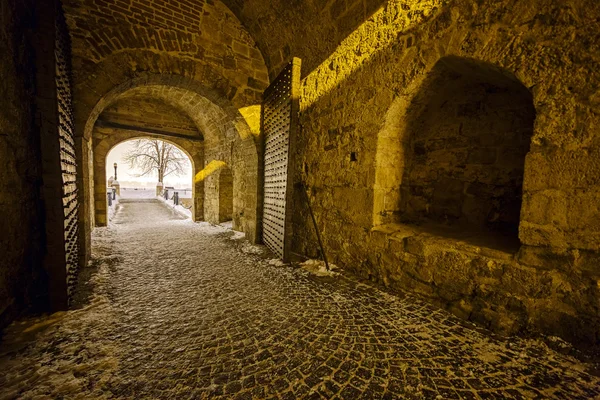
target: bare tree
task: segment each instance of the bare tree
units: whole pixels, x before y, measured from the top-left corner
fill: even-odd
[[[189,164],[189,159],[184,153],[175,146],[161,140],[153,139],[138,139],[133,142],[133,148],[123,156],[123,161],[128,163],[131,168],[139,168],[142,172],[136,176],[142,176],[156,173],[158,176],[158,181],[162,183],[165,177],[171,174],[178,176],[185,173],[185,169]]]

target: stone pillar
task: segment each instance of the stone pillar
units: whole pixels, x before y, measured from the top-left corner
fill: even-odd
[[[159,182],[156,187],[156,196],[161,196],[163,191],[163,183]]]

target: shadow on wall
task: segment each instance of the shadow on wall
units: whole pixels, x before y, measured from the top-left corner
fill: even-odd
[[[514,238],[517,244],[525,158],[529,150],[534,127],[535,113],[532,94],[510,73],[492,65],[467,58],[448,56],[437,62],[414,97],[407,110],[402,142],[406,159],[401,172],[400,199],[398,211],[400,221],[421,224],[429,222],[451,226],[458,231],[478,231],[485,235],[500,235]]]
[[[300,105],[301,111],[300,122],[303,132],[298,138],[296,170],[296,180],[302,180],[309,192],[309,197],[315,207],[326,245],[335,258],[337,254],[351,257],[360,263],[365,255],[354,242],[364,242],[366,233],[373,227],[374,216],[387,210],[391,213],[398,211],[400,182],[399,163],[398,121],[390,128],[391,134],[377,145],[386,111],[402,89],[427,69],[422,63],[410,65],[416,55],[414,31],[424,24],[429,24],[441,17],[445,24],[452,22],[444,0],[427,0],[407,7],[396,0],[390,0],[347,37],[329,57],[302,81]],[[294,194],[295,212],[294,223],[294,251],[318,258],[317,240],[312,228],[303,220],[308,211],[304,195],[296,190]],[[395,191],[393,201],[389,200],[391,190]],[[383,218],[381,223],[393,222]],[[388,184],[394,181],[394,190]],[[379,170],[385,170],[385,174],[379,174]]]

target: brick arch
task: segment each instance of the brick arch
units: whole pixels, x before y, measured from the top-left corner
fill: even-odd
[[[152,2],[145,0],[131,0],[117,4],[110,2],[91,0],[64,0],[64,8],[72,38],[75,63],[86,65],[101,63],[116,53],[127,51],[133,52],[147,50],[155,54],[166,53],[191,62],[209,64],[223,73],[236,71],[247,80],[252,79],[264,83],[268,80],[262,55],[249,32],[233,13],[219,0],[207,2],[188,2],[170,1],[167,6],[160,1]]]
[[[231,167],[234,178],[233,184],[235,193],[233,214],[234,228],[246,233],[251,240],[257,240],[259,194],[259,155],[257,141],[245,119],[227,98],[191,79],[176,75],[144,74],[115,87],[99,100],[91,112],[85,125],[83,136],[87,139],[93,138],[95,149],[99,141],[94,128],[96,121],[104,109],[117,100],[130,97],[146,96],[158,99],[180,110],[192,119],[204,137],[204,161],[206,166],[213,160],[223,160]],[[197,187],[205,183],[199,181],[196,185],[196,193],[205,193]],[[201,172],[203,165],[201,161],[195,173]],[[106,201],[95,194],[96,201]],[[200,216],[199,208],[197,205],[195,215]]]
[[[219,136],[231,129],[236,130],[241,138],[251,137],[250,128],[231,101],[218,88],[207,86],[195,80],[180,75],[162,74],[143,74],[133,79],[128,80],[114,87],[98,100],[89,113],[83,129],[84,138],[89,139],[96,121],[104,109],[109,105],[122,98],[142,96],[151,96],[163,101],[185,113],[195,122],[202,133],[217,141]],[[222,126],[227,126],[224,130]]]
[[[147,138],[154,139],[159,139],[176,146],[188,156],[192,165],[192,170],[194,175],[203,169],[203,161],[204,146],[202,142],[193,141],[180,138],[168,138],[152,136],[142,132],[116,130],[110,134],[104,135],[102,139],[96,141],[93,149],[94,155],[93,173],[94,177],[94,201],[95,205],[94,209],[96,226],[105,226],[107,223],[107,194],[106,161],[108,155],[112,149],[118,145],[131,140]],[[204,210],[204,185],[192,185],[192,197],[193,201],[192,214],[192,220],[197,221],[203,220]]]
[[[97,117],[97,112],[103,108],[108,100],[126,90],[146,83],[185,88],[200,94],[212,102],[222,107],[231,106],[237,109],[260,104],[263,90],[268,86],[266,82],[258,83],[254,82],[252,88],[248,87],[248,82],[251,78],[243,74],[229,73],[204,61],[179,57],[170,53],[147,50],[123,50],[112,54],[98,63],[84,63],[74,71],[75,126],[77,135],[87,137],[90,128],[86,129],[86,123],[90,116]],[[257,68],[265,69],[258,64]]]

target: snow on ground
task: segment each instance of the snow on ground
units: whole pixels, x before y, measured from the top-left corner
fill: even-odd
[[[330,270],[328,270],[324,262],[325,261],[310,259],[300,264],[300,267],[305,270],[312,274],[319,276],[336,276],[340,273],[335,271],[340,269],[336,265],[329,263]]]
[[[214,235],[223,233],[228,232],[231,230],[227,228],[220,225],[213,225],[207,222],[200,222],[197,224],[200,228],[200,231],[208,235]]]
[[[227,222],[222,222],[220,225],[228,229],[233,229],[233,221],[225,221]]]
[[[243,239],[245,238],[245,234],[244,232],[234,231],[234,235],[229,239],[234,240],[238,240]]]
[[[267,263],[272,266],[276,266],[277,267],[287,265],[284,262],[279,259],[269,259]]]
[[[108,206],[108,221],[111,221],[113,218],[116,212],[117,207],[119,202],[120,196],[116,196],[115,200],[112,200],[112,202],[110,206]]]
[[[186,217],[190,219],[192,218],[192,213],[191,209],[187,209],[187,208],[180,205],[175,206],[173,200],[173,199],[166,200],[162,197],[160,196],[156,196],[157,199],[163,202],[170,207],[175,211]]]
[[[141,198],[154,198],[156,195],[156,188],[121,188],[120,193],[122,198],[132,199]]]
[[[160,201],[182,216],[191,219],[192,217],[192,210],[180,205],[175,206],[172,198],[168,200],[161,196],[156,196],[156,189],[140,188],[122,188],[120,198],[125,199],[156,199]],[[220,234],[228,232],[234,232],[230,239],[233,240],[240,240],[245,238],[245,233],[233,230],[233,221],[227,221],[218,225],[214,225],[207,222],[200,222],[197,224],[202,232],[211,235]],[[118,196],[116,202],[113,202],[113,206],[109,210],[109,220],[111,220],[116,212],[116,206],[119,198]],[[191,197],[191,190],[180,191],[180,198]],[[248,248],[246,252],[257,254],[263,252],[256,249]],[[169,190],[169,197],[172,197],[172,190]],[[183,192],[185,195],[181,196]]]
[[[261,247],[260,246],[254,245],[248,242],[245,242],[241,248],[241,251],[246,254],[262,254],[266,251],[264,247],[265,246]]]

